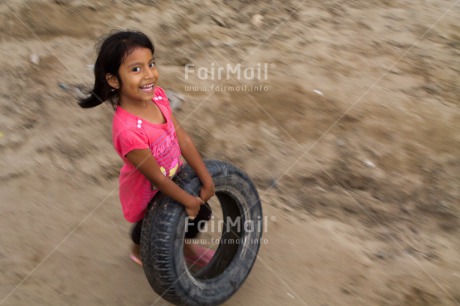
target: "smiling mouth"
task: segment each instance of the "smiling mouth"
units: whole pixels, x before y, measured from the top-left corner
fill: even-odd
[[[145,85],[140,87],[142,91],[144,91],[149,92],[153,90],[154,86],[153,82],[152,84]]]

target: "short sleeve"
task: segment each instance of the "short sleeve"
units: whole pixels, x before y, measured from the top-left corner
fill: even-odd
[[[124,157],[133,150],[140,149],[149,149],[148,138],[141,130],[137,131],[131,130],[124,130],[118,134],[116,142],[116,149],[120,155]]]
[[[156,95],[154,98],[155,102],[160,105],[164,106],[167,110],[169,115],[173,114],[172,113],[172,110],[170,106],[169,100],[164,90],[160,87],[156,87]]]

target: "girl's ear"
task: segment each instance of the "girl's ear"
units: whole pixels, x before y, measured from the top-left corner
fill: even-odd
[[[106,79],[108,83],[112,88],[119,89],[120,86],[119,83],[117,76],[113,75],[109,73],[106,74]]]

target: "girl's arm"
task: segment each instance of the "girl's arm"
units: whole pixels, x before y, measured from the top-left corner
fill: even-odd
[[[203,202],[207,201],[214,195],[215,191],[213,182],[212,177],[209,173],[197,149],[192,140],[189,136],[177,121],[173,114],[171,115],[174,125],[178,139],[182,155],[190,166],[194,169],[202,184],[202,188],[200,194],[200,196]]]
[[[182,204],[185,208],[187,215],[193,218],[198,214],[202,200],[199,198],[191,195],[181,188],[168,177],[167,177],[162,173],[158,164],[149,149],[137,149],[129,152],[126,156],[129,161],[151,182],[162,192],[174,200]]]

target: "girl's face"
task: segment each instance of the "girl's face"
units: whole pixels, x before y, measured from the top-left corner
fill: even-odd
[[[152,53],[150,49],[140,47],[133,50],[124,60],[120,66],[119,71],[120,84],[115,76],[108,76],[107,79],[110,85],[115,88],[119,89],[120,103],[127,104],[137,104],[152,101],[154,94],[154,88],[159,76]]]

